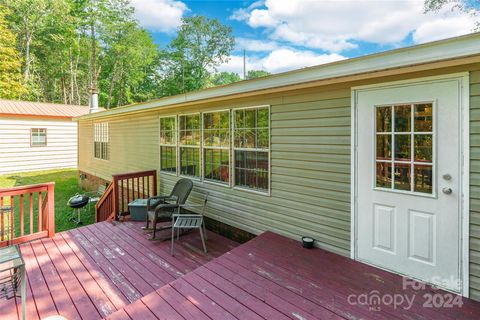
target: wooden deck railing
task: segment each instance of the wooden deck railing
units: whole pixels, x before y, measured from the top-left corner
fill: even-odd
[[[112,182],[106,190],[104,194],[96,205],[96,221],[99,222],[107,220],[120,219],[118,218],[129,214],[128,207],[128,203],[136,199],[149,197],[157,194],[157,181],[156,170],[117,174],[112,176]]]
[[[7,188],[0,188],[0,247],[13,244],[17,244],[45,237],[53,237],[55,234],[55,199],[54,192],[55,182],[50,183],[22,186]]]

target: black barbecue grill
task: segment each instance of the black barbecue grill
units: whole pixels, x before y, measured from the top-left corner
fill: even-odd
[[[84,195],[77,194],[69,199],[67,205],[73,209],[72,218],[71,216],[70,220],[75,222],[78,224],[82,224],[81,219],[81,212],[89,202],[90,198],[88,196]]]

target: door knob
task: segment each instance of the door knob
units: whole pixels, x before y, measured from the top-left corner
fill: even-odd
[[[453,193],[451,192],[453,192],[451,188],[447,187],[444,187],[442,190],[443,193],[448,195],[451,194]]]

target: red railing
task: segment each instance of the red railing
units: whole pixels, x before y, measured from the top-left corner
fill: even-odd
[[[113,183],[110,183],[105,192],[97,203],[96,206],[96,222],[115,219],[116,214],[114,196]]]
[[[49,183],[23,186],[0,189],[0,248],[12,244],[17,244],[45,237],[53,237],[55,234],[55,199],[54,192],[55,182]]]
[[[136,199],[149,197],[157,194],[157,179],[155,170],[138,172],[118,174],[112,176],[113,180],[99,201],[96,206],[96,222],[115,219],[129,214],[128,207],[128,203]]]

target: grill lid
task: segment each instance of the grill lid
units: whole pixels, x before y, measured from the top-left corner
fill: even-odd
[[[68,205],[72,208],[80,208],[88,204],[89,198],[88,196],[84,195],[75,195],[68,200]]]

